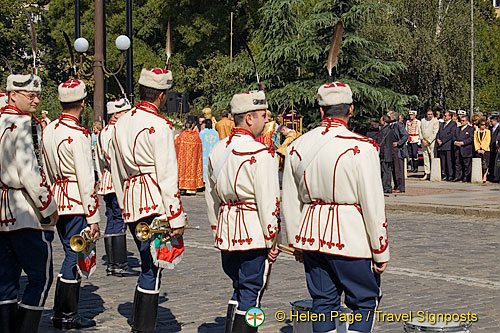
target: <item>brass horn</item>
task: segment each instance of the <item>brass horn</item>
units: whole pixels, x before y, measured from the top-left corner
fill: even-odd
[[[135,234],[137,239],[142,242],[146,241],[150,238],[152,234],[157,233],[161,233],[165,239],[169,239],[169,234],[172,230],[168,221],[164,220],[154,219],[150,227],[147,223],[142,222],[137,225],[135,230]]]
[[[99,239],[103,238],[104,236],[93,237],[95,238],[90,237],[90,233],[88,231],[83,233],[83,237],[82,235],[75,235],[71,237],[70,242],[70,248],[75,252],[80,252],[84,250],[89,244],[95,242]]]

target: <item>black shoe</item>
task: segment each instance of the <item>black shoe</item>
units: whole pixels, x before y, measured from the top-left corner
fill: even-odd
[[[446,181],[448,178],[447,179],[446,175],[442,175],[441,178],[442,181]]]
[[[235,312],[237,308],[238,302],[233,300],[230,300],[228,304],[225,327],[224,333],[230,333],[232,332],[235,315]]]
[[[233,328],[232,332],[235,333],[256,333],[257,331],[257,327],[251,327],[246,323],[245,319],[245,315],[236,314],[234,320]]]
[[[16,302],[12,303],[4,304],[0,305],[0,332],[14,332],[16,325],[16,315],[18,306],[17,303],[17,299]]]
[[[16,329],[17,327],[16,333],[29,333],[38,332],[41,318],[43,310],[33,310],[25,308],[21,305],[18,309],[16,319]]]
[[[59,318],[53,317],[52,319],[54,328],[57,328],[62,330],[79,329],[88,328],[96,326],[96,321],[82,317],[77,313],[70,313],[68,314],[63,314],[64,318]]]
[[[159,294],[151,294],[143,293],[136,289],[135,291],[131,322],[132,332],[154,332],[156,327],[158,304],[158,300]]]
[[[78,329],[96,326],[96,322],[93,320],[84,318],[78,315],[78,310],[80,287],[80,281],[73,283],[68,283],[62,282],[60,278],[57,279],[54,303],[54,316],[52,317],[53,327],[66,330],[71,329]]]
[[[111,275],[121,277],[128,277],[137,276],[141,273],[133,270],[129,270],[128,265],[126,242],[126,234],[120,234],[118,235],[114,235],[108,236],[104,238],[105,248],[107,257],[108,265],[107,270],[106,268],[107,275]]]
[[[450,180],[453,182],[457,182],[460,180],[458,178],[454,178]]]

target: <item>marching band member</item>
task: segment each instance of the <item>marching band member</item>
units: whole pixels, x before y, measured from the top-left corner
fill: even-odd
[[[329,320],[331,311],[340,311],[340,295],[345,291],[345,303],[357,315],[361,314],[362,318],[349,326],[349,332],[370,332],[373,325],[373,312],[377,307],[380,296],[380,274],[385,270],[389,257],[389,251],[384,198],[380,176],[380,166],[377,145],[373,140],[350,131],[347,124],[354,111],[351,88],[345,83],[335,82],[323,85],[318,90],[318,99],[322,121],[321,125],[298,138],[288,147],[283,180],[283,211],[289,244],[296,248],[296,258],[304,263],[308,289],[313,300],[312,313],[325,313],[326,321],[313,322],[313,331],[318,332],[336,332],[335,322]]]
[[[221,250],[222,268],[233,282],[234,292],[228,306],[225,331],[242,333],[249,332],[257,332],[257,328],[248,327],[244,317],[247,310],[252,307],[259,307],[266,281],[270,264],[275,261],[278,253],[273,247],[273,242],[279,231],[279,197],[278,162],[273,149],[254,140],[260,136],[268,119],[266,114],[267,104],[266,97],[263,91],[252,91],[234,95],[231,102],[231,109],[236,126],[228,137],[218,142],[210,153],[205,196],[208,208],[208,216],[214,235],[216,247]]]
[[[7,79],[8,104],[1,109],[0,118],[0,183],[2,195],[0,212],[0,332],[37,332],[48,292],[53,281],[52,262],[52,241],[54,237],[54,226],[58,217],[56,204],[40,164],[40,149],[41,128],[33,115],[39,103],[39,94],[41,90],[41,79],[35,75],[20,75],[10,74]],[[22,270],[28,275],[28,282],[21,300],[18,305],[19,280]],[[49,221],[41,219],[49,217]]]
[[[408,144],[409,160],[411,168],[410,172],[418,172],[418,147],[420,132],[420,120],[417,119],[417,111],[411,109],[409,112],[410,119],[406,123],[406,129],[409,134]]]
[[[133,109],[120,117],[115,125],[113,140],[115,156],[111,164],[112,181],[124,218],[140,252],[142,269],[135,292],[131,322],[133,332],[151,332],[155,329],[157,317],[158,300],[162,269],[155,265],[150,250],[151,237],[148,241],[141,242],[135,238],[135,228],[141,221],[149,224],[158,216],[166,216],[173,231],[169,235],[173,238],[182,236],[186,222],[178,187],[177,161],[174,143],[172,122],[159,114],[159,109],[166,105],[167,91],[173,84],[172,71],[159,68],[141,70],[139,85],[140,102]]]
[[[106,213],[107,221],[104,242],[107,259],[107,275],[123,277],[140,275],[139,273],[128,269],[126,238],[126,228],[111,179],[111,164],[114,158],[114,154],[112,140],[113,131],[117,120],[126,112],[132,108],[129,102],[126,98],[121,98],[107,103],[107,112],[111,117],[108,124],[100,133],[97,140],[98,173],[100,180],[97,194],[102,195],[106,205]]]
[[[60,84],[58,88],[59,100],[63,109],[59,118],[47,125],[43,133],[43,143],[45,163],[53,192],[57,199],[59,217],[57,228],[65,253],[65,257],[57,280],[54,303],[53,327],[61,329],[83,328],[95,326],[95,321],[78,316],[78,308],[81,278],[77,270],[77,254],[70,247],[70,237],[77,235],[90,224],[91,237],[98,237],[100,216],[98,209],[98,198],[94,188],[94,169],[92,159],[89,131],[79,124],[79,118],[84,109],[84,99],[87,95],[85,85],[81,80],[69,80]]]

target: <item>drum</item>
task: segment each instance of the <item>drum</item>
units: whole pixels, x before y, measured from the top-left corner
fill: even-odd
[[[431,324],[427,321],[420,322],[415,319],[411,321],[404,323],[404,331],[407,332],[460,332],[469,333],[471,332],[470,328],[473,323],[467,322],[448,322],[438,321],[434,324]]]
[[[292,311],[299,314],[304,313],[309,313],[312,309],[312,299],[307,299],[305,300],[301,300],[290,303],[292,306]],[[312,322],[310,321],[303,321],[305,322],[293,320],[293,333],[313,333]],[[347,333],[346,326],[346,322],[340,322],[335,318],[337,330],[337,333]],[[341,312],[347,312],[350,310],[342,305],[341,308]]]

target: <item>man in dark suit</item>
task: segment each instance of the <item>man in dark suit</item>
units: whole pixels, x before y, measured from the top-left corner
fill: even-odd
[[[382,127],[380,131],[380,151],[379,153],[381,165],[382,178],[382,182],[384,194],[391,194],[392,192],[391,180],[392,174],[392,168],[393,156],[392,152],[393,146],[394,134],[392,129],[389,123],[391,118],[385,114],[381,119],[380,123]]]
[[[456,173],[454,181],[470,181],[471,171],[473,152],[474,129],[469,123],[469,118],[466,114],[461,117],[461,126],[457,128],[456,135],[454,143],[455,146],[459,147],[456,157]]]
[[[389,111],[388,114],[390,117],[392,122],[391,125],[394,133],[392,153],[393,153],[393,174],[394,188],[393,193],[404,193],[405,191],[404,163],[404,159],[408,158],[407,143],[409,136],[404,124],[399,121],[400,117],[398,113],[393,111]]]
[[[499,182],[499,179],[495,175],[495,164],[497,157],[497,148],[496,146],[500,131],[500,125],[498,121],[498,115],[492,115],[490,119],[491,128],[490,129],[491,133],[490,150],[490,161],[488,177],[490,181],[495,182]]]
[[[446,111],[444,115],[444,122],[440,123],[440,127],[437,136],[438,150],[439,156],[441,163],[441,174],[442,180],[447,180],[451,181],[453,178],[453,168],[452,159],[453,139],[456,131],[457,125],[452,119],[450,111]]]

